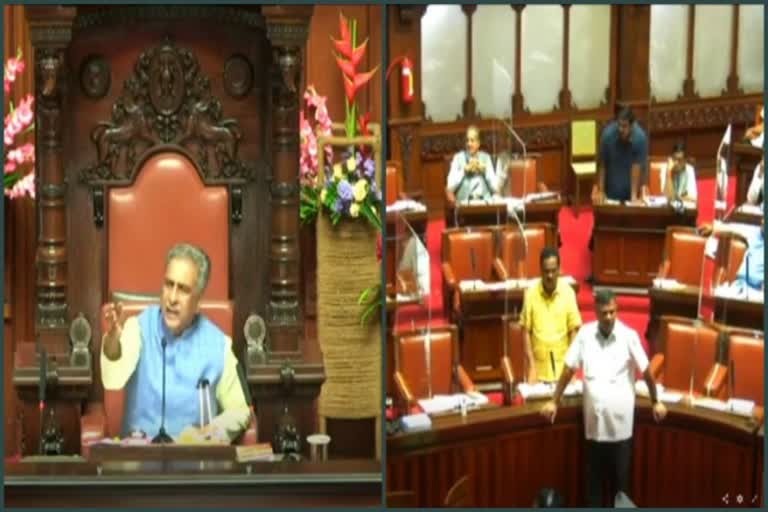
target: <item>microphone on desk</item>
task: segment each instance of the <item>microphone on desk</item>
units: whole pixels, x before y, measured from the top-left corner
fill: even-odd
[[[556,366],[553,352],[551,350],[549,353],[551,366],[552,372],[554,378],[557,379],[556,368]]]
[[[470,247],[469,252],[470,250],[470,263],[472,274],[473,281],[477,279],[477,264],[476,259],[475,248],[474,247]]]
[[[242,366],[239,362],[237,365],[237,371],[241,386],[243,388],[243,392],[248,405],[250,418],[253,425],[256,425],[256,418],[255,418],[253,401],[245,374]]]
[[[164,336],[161,341],[162,351],[162,360],[163,364],[162,377],[162,394],[161,425],[158,433],[152,440],[152,444],[169,444],[173,443],[173,439],[168,435],[165,429],[165,417],[166,387],[166,350],[167,342]]]

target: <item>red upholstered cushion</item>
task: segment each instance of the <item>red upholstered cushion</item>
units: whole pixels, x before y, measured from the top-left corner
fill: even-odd
[[[487,281],[491,279],[494,254],[492,233],[488,231],[475,231],[471,232],[460,232],[450,233],[446,239],[448,246],[446,250],[448,261],[452,267],[457,281],[468,279],[481,279]],[[474,268],[473,266],[471,254],[474,254]]]
[[[690,323],[680,323],[673,321],[666,324],[665,335],[665,363],[663,377],[663,383],[665,387],[681,390],[688,390],[693,369],[695,364],[694,391],[703,391],[705,387],[707,374],[716,362],[717,331],[705,325],[698,329],[698,340],[697,336],[697,329]]]
[[[706,239],[704,237],[692,232],[676,231],[672,236],[668,257],[670,261],[670,269],[668,273],[668,278],[674,279],[683,284],[694,286],[699,286],[702,275],[702,267],[704,263],[703,257]]]
[[[205,297],[212,300],[228,300],[229,259],[228,252],[229,242],[228,197],[226,187],[205,187],[192,163],[180,153],[165,152],[154,156],[145,162],[133,186],[110,189],[108,212],[108,292],[119,291],[158,294],[162,285],[167,251],[177,242],[188,242],[202,247],[210,256],[212,263],[211,276]]]
[[[524,232],[527,243],[527,256],[525,252],[525,247],[521,240],[521,234],[516,226],[505,230],[502,235],[502,258],[510,279],[525,278],[535,278],[541,276],[540,255],[547,243],[547,236],[546,229],[542,226],[526,226]],[[520,272],[516,270],[521,267],[515,263],[522,261],[525,255],[525,265]],[[519,275],[523,273],[527,275]]]
[[[753,337],[740,334],[732,334],[729,340],[730,345],[729,350],[730,360],[732,360],[735,372],[734,388],[733,393],[734,397],[752,400],[762,406],[764,402],[764,337]]]
[[[429,397],[429,380],[426,363],[425,334],[412,334],[399,337],[397,345],[398,369],[405,378],[412,393],[417,399]],[[433,331],[431,335],[430,352],[432,391],[432,395],[452,393],[453,355],[453,337],[451,331]]]
[[[522,197],[528,194],[536,192],[537,184],[537,164],[536,159],[528,158],[524,162],[522,159],[510,161],[508,165],[508,175],[509,195],[515,197]]]

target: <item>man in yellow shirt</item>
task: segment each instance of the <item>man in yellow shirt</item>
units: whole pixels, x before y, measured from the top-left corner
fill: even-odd
[[[526,357],[528,365],[528,382],[534,383],[540,380],[549,382],[556,381],[562,369],[566,351],[582,323],[574,291],[569,284],[560,278],[560,258],[556,249],[545,247],[540,254],[541,279],[534,283],[525,293],[521,321],[526,350]]]

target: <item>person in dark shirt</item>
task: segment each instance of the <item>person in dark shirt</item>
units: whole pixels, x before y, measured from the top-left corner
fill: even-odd
[[[648,144],[646,135],[644,131],[635,120],[634,115],[629,107],[624,107],[618,114],[616,120],[608,124],[603,130],[600,140],[600,154],[597,177],[597,183],[593,186],[592,196],[593,202],[600,202],[604,199],[623,201],[636,201],[647,194]]]

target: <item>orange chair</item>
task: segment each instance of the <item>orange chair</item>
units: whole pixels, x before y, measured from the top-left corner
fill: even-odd
[[[725,283],[729,283],[734,281],[737,273],[748,247],[747,241],[741,235],[734,233],[723,233],[718,235],[719,239],[717,252],[715,258],[715,267],[712,286],[716,287]]]
[[[527,223],[522,235],[517,226],[508,226],[498,232],[500,247],[500,255],[494,261],[494,270],[501,280],[540,277],[541,273],[539,257],[542,250],[546,247],[554,247],[556,243],[554,228],[550,223]],[[522,242],[523,234],[527,243],[527,255],[525,251],[526,246]]]
[[[474,391],[474,385],[459,361],[457,330],[455,326],[446,326],[432,329],[428,334],[421,330],[402,333],[395,335],[395,366],[394,379],[400,405],[402,411],[409,411],[416,406],[419,399],[442,394],[452,394],[460,390],[464,392]]]
[[[210,280],[201,305],[205,313],[230,337],[234,331],[233,320],[234,313],[229,290],[229,203],[227,187],[218,186],[206,187],[193,163],[180,153],[169,151],[154,154],[144,162],[132,186],[110,189],[108,196],[107,293],[103,303],[110,303],[114,294],[156,296],[162,286],[167,252],[174,244],[183,241],[200,246],[207,252],[212,262]],[[81,419],[81,436],[83,455],[87,454],[87,441],[120,434],[125,397],[123,391],[104,391],[102,400],[89,403],[85,414]],[[138,314],[146,305],[147,301],[126,304],[127,314]],[[256,442],[256,425],[252,424],[240,441],[250,443]],[[96,335],[96,354],[100,353],[102,327]],[[173,190],[176,199],[170,208],[168,200],[168,190]],[[100,373],[99,358],[95,357],[96,374]]]
[[[502,318],[506,348],[505,353],[501,361],[503,396],[504,405],[511,405],[514,397],[514,392],[516,384],[525,381],[526,369],[526,358],[523,329],[517,318],[507,315]]]
[[[726,381],[726,367],[721,364],[720,356],[724,349],[725,337],[721,335],[721,331],[709,324],[702,324],[697,328],[695,320],[678,317],[662,316],[659,343],[660,351],[653,356],[650,363],[650,371],[656,381],[661,383],[667,388],[688,392],[693,374],[693,394],[711,396],[718,396]]]
[[[759,406],[764,406],[764,336],[759,332],[750,333],[739,331],[733,331],[728,337],[728,361],[733,361],[734,376],[732,394],[733,398],[740,398],[752,400]],[[723,386],[720,398],[728,398],[727,386]],[[728,380],[732,379],[729,373]],[[728,363],[729,372],[731,367]]]
[[[702,275],[702,267],[704,263],[704,253],[706,238],[697,233],[696,228],[679,226],[668,226],[666,232],[664,258],[659,268],[658,277],[676,280],[682,284],[699,287]]]
[[[494,231],[488,228],[479,228],[473,229],[455,228],[443,231],[442,256],[443,284],[443,303],[446,317],[450,317],[459,302],[459,285],[462,280],[478,279],[485,281],[497,280],[494,268]]]
[[[537,167],[538,167],[539,154],[534,155],[528,154],[526,160],[518,159],[509,160],[507,164],[507,194],[512,197],[523,197],[531,193],[548,191],[546,185],[538,179]]]

